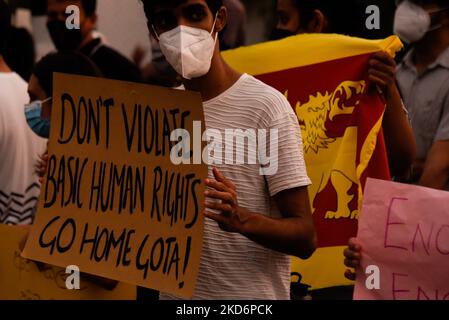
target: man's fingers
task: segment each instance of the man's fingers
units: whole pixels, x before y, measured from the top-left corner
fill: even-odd
[[[350,249],[353,249],[351,250],[359,252],[361,251],[361,247],[358,242],[356,238],[351,238],[349,241],[348,245]]]
[[[215,221],[220,224],[225,224],[226,220],[226,217],[222,215],[218,214],[215,214],[211,212],[207,211],[205,211],[204,214],[205,217]]]
[[[206,190],[204,194],[205,194],[206,197],[220,200],[224,201],[226,203],[230,204],[234,204],[234,199],[232,195],[228,192],[221,192],[213,190]]]
[[[351,249],[347,248],[346,247],[343,253],[345,258],[347,258],[352,259],[353,257],[353,251]]]
[[[394,78],[389,76],[389,75],[377,70],[371,69],[370,68],[369,75],[371,77],[375,77],[381,80],[382,82],[383,83],[388,84],[392,82]],[[377,83],[379,82],[375,81],[373,81]]]
[[[49,159],[48,152],[45,152],[45,153],[39,156],[39,157],[41,160],[46,161]]]
[[[213,180],[207,179],[205,181],[206,186],[210,187],[211,188],[216,189],[216,190],[225,192],[229,190],[228,189],[223,183]]]
[[[391,55],[384,51],[373,53],[371,61],[375,60],[379,60],[383,62],[388,65],[395,67],[396,65],[396,63],[394,59]]]
[[[348,248],[344,250],[344,256],[349,259],[361,260],[361,254],[357,251],[352,250]]]
[[[225,181],[226,179],[222,173],[215,167],[213,169],[213,173],[216,180],[220,182],[224,183],[224,179]]]
[[[376,60],[373,60],[373,62],[370,67],[369,72],[371,72],[374,70],[376,70],[384,74],[390,76],[388,77],[394,78],[396,74],[396,71],[394,67],[390,66]]]
[[[229,188],[233,190],[237,189],[236,188],[235,185],[224,176],[220,171],[220,170],[215,167],[214,169],[213,167],[213,172],[214,176],[218,182],[221,182]]]
[[[219,203],[215,202],[206,202],[205,205],[206,208],[215,210],[225,212],[232,212],[232,207],[228,204]]]
[[[345,274],[344,274],[347,279],[353,281],[357,280],[356,279],[356,274],[350,270],[348,268],[345,272]]]
[[[382,87],[386,87],[387,85],[387,83],[382,79],[378,77],[373,75],[369,75],[369,80],[374,83]]]
[[[347,267],[353,268],[357,268],[361,265],[360,264],[359,260],[354,260],[346,258],[344,261],[344,265]]]

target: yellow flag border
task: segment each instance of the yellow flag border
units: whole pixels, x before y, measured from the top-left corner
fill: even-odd
[[[368,135],[362,147],[360,157],[360,162],[356,170],[357,180],[359,188],[358,192],[359,192],[358,204],[359,212],[361,213],[362,204],[363,200],[363,192],[361,184],[361,177],[367,168],[377,145],[377,141],[379,133],[382,127],[384,112]]]
[[[335,34],[304,34],[286,38],[281,40],[268,42],[226,51],[222,54],[227,63],[237,70],[245,70],[246,73],[256,76],[320,63],[360,55],[382,51],[386,51],[392,56],[404,47],[398,37],[393,36],[380,40],[370,40]],[[245,50],[245,54],[236,54],[236,51]],[[331,43],[332,46],[321,45],[324,43]],[[268,62],[264,57],[271,57]],[[265,52],[262,58],[260,52]],[[310,54],[304,54],[308,52],[313,52]]]

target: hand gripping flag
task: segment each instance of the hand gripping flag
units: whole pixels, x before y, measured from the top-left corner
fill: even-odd
[[[303,282],[310,285],[315,289],[351,284],[344,276],[343,251],[350,237],[356,236],[359,211],[361,207],[362,191],[367,177],[390,180],[390,175],[386,150],[382,129],[382,120],[385,108],[385,102],[377,87],[368,82],[369,60],[373,53],[386,50],[392,56],[403,47],[400,40],[394,36],[381,40],[367,40],[339,35],[310,34],[291,37],[279,41],[269,42],[224,52],[225,60],[238,71],[251,74],[285,94],[297,114],[302,133],[305,157],[308,173],[312,181],[309,191],[313,215],[318,237],[318,248],[312,258],[306,261],[292,258],[292,272],[299,272],[303,277]]]

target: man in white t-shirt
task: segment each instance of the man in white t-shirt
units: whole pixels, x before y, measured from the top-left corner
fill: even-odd
[[[39,155],[45,151],[46,141],[36,136],[29,127],[25,118],[24,107],[29,101],[27,90],[27,83],[22,80],[19,75],[11,71],[2,58],[2,52],[6,45],[5,41],[10,22],[8,9],[4,1],[0,0],[0,156],[0,223],[15,225],[27,225],[32,223],[36,204],[39,196],[40,186],[35,170]]]
[[[244,163],[235,164],[216,153],[210,156],[215,162],[210,168],[206,194],[204,242],[199,274],[193,299],[279,299],[286,300],[290,298],[290,255],[306,259],[315,251],[316,237],[308,199],[307,187],[310,183],[305,167],[300,130],[297,119],[287,100],[281,93],[246,74],[239,74],[228,66],[221,57],[217,38],[226,25],[227,13],[220,0],[143,0],[150,31],[157,40],[167,60],[182,77],[185,89],[200,92],[204,101],[205,126],[208,131],[226,137],[226,130],[240,130],[238,135],[242,137],[248,132],[277,134],[277,139],[267,138],[269,162],[264,162],[263,146],[259,144],[256,162],[251,162],[248,157]],[[224,155],[229,142],[226,138],[222,144],[215,142],[215,150],[222,150]],[[247,151],[237,147],[233,152],[234,159]],[[161,299],[172,299],[177,298],[161,293]]]

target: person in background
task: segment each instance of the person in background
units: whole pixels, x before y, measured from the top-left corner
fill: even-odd
[[[374,53],[370,62],[369,75],[369,80],[380,89],[386,100],[387,106],[383,121],[383,127],[389,162],[392,175],[399,180],[408,175],[416,153],[416,144],[407,114],[404,108],[395,78],[396,70],[396,62],[390,55],[385,52]],[[335,13],[341,11],[341,2],[325,0],[276,0],[277,6],[277,24],[273,33],[275,40],[291,35],[307,33],[341,33],[345,29],[344,22],[346,15],[340,16]]]
[[[220,47],[224,50],[237,48],[244,45],[246,40],[246,34],[245,30],[246,20],[246,10],[243,4],[238,0],[223,0],[223,6],[227,8],[228,12],[229,22],[225,29],[219,36]],[[141,68],[142,72],[143,78],[146,83],[168,87],[178,87],[181,83],[181,79],[171,65],[166,60],[160,49],[158,42],[153,37],[151,40],[152,62]],[[134,51],[133,55],[133,59],[136,65],[141,66],[143,58],[146,54],[145,50],[138,46]]]
[[[18,74],[26,81],[28,81],[31,75],[34,66],[35,60],[35,47],[33,38],[31,34],[24,28],[17,28],[12,26],[9,33],[9,36],[7,41],[8,45],[4,53],[4,58],[9,67]]]
[[[28,92],[31,102],[26,106],[25,111],[27,121],[31,129],[39,136],[48,140],[50,133],[50,127],[51,113],[53,98],[53,73],[57,72],[60,73],[97,77],[102,77],[101,71],[92,61],[81,53],[68,51],[64,52],[51,53],[44,57],[36,64],[29,81]]]
[[[349,24],[351,19],[343,19],[340,17],[353,16],[353,12],[350,6],[344,3],[331,0],[275,0],[275,11],[276,25],[272,32],[271,40],[276,40],[297,34],[308,33],[330,33],[347,34],[355,29]]]
[[[142,62],[148,52],[140,46],[138,46],[134,49],[133,56],[133,61],[141,70],[143,81],[148,84],[172,88],[177,87],[181,84],[181,80],[176,72],[170,64],[166,60],[162,53],[158,43],[155,39],[151,38],[150,40],[151,46],[151,62],[142,66]]]
[[[413,130],[417,145],[417,154],[413,164],[413,169],[409,182],[432,188],[449,191],[449,81],[449,29],[449,0],[415,0],[411,1],[402,1],[397,8],[394,28],[396,33],[401,39],[409,44],[411,48],[398,68],[397,73],[397,81],[406,106],[409,112]]]
[[[35,164],[39,157],[45,150],[46,140],[40,138],[31,131],[27,124],[24,113],[24,106],[29,100],[27,93],[27,83],[16,73],[12,71],[3,58],[8,43],[10,27],[10,10],[4,1],[0,0],[0,153],[2,157],[0,163],[0,223],[12,225],[28,225],[32,223],[34,216],[35,208],[40,192],[40,185],[35,170]]]
[[[449,29],[449,0],[417,0],[409,1],[401,1],[396,12],[394,28],[396,34],[406,42],[411,45],[411,49],[399,66],[397,74],[398,83],[409,111],[417,143],[417,158],[414,162],[412,176],[410,182],[427,187],[449,191]],[[352,238],[344,252],[345,264],[348,268],[358,268],[362,257],[362,247],[356,238]],[[347,268],[345,275],[348,279],[355,280],[355,272]]]
[[[378,87],[384,96],[387,106],[383,120],[383,128],[391,173],[398,181],[409,175],[416,152],[416,145],[411,126],[396,83],[396,62],[387,52],[374,53],[369,63],[370,65],[368,72],[370,82]],[[277,25],[273,32],[273,39],[277,39],[298,34],[309,33],[351,33],[351,28],[344,22],[350,18],[349,12],[343,13],[346,8],[341,2],[325,0],[276,0],[277,8]],[[334,288],[326,288],[312,292],[313,299],[352,299],[352,287],[336,287]]]
[[[91,59],[98,67],[101,71],[104,77],[109,79],[136,82],[141,82],[141,75],[139,69],[130,61],[115,50],[105,45],[100,37],[94,38],[94,31],[98,18],[96,12],[97,0],[47,0],[47,27],[51,38],[55,46],[58,51],[79,51]],[[80,29],[68,29],[66,26],[66,20],[68,16],[65,9],[70,5],[77,5],[80,9]]]

